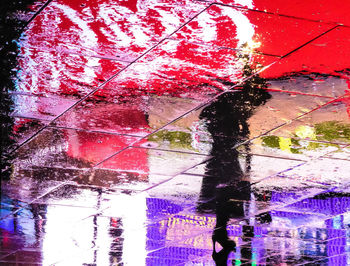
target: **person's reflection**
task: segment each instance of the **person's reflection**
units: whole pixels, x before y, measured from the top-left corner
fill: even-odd
[[[243,145],[247,154],[245,161],[245,170],[241,167],[236,147],[249,138],[249,129],[247,121],[252,115],[255,108],[265,103],[271,96],[265,89],[265,84],[263,80],[258,77],[253,80],[244,84],[241,90],[227,92],[221,95],[211,104],[202,110],[199,119],[203,119],[209,132],[213,138],[212,148],[210,153],[211,159],[207,162],[205,176],[203,179],[198,207],[198,212],[208,212],[215,211],[216,215],[216,225],[212,235],[213,243],[213,258],[217,265],[226,265],[229,253],[235,249],[235,242],[229,239],[226,227],[230,217],[244,217],[247,210],[246,204],[250,199],[250,185],[249,180],[250,162],[251,160],[248,143]],[[218,242],[223,248],[220,252],[216,252],[215,245]]]

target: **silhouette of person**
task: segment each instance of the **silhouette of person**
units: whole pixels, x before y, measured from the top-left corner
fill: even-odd
[[[249,202],[251,193],[250,188],[249,175],[251,158],[249,144],[243,144],[247,155],[245,159],[245,168],[243,171],[239,161],[239,153],[236,148],[245,141],[249,139],[249,127],[247,122],[257,107],[264,104],[271,96],[265,89],[266,85],[265,81],[258,77],[256,77],[243,85],[241,90],[231,91],[222,94],[209,105],[203,109],[199,118],[204,120],[207,129],[211,136],[213,141],[209,159],[206,165],[205,177],[203,179],[197,210],[200,212],[216,212],[216,225],[212,235],[213,245],[213,258],[217,265],[227,265],[227,261],[229,253],[235,250],[236,243],[229,239],[226,227],[229,219],[235,217],[245,217],[246,203]],[[223,248],[220,252],[216,252],[215,243],[219,243]]]

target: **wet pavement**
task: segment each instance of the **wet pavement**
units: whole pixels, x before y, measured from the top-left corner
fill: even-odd
[[[253,0],[249,1],[151,0],[143,1],[23,0],[6,3],[1,11],[0,35],[1,85],[1,185],[0,230],[0,265],[312,265],[350,265],[350,101],[349,2],[311,1]]]

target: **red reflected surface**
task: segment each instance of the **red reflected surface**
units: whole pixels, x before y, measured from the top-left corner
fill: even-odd
[[[237,9],[227,6],[213,5],[206,11],[200,15],[177,33],[174,36],[178,38],[184,38],[188,40],[207,44],[241,49],[244,44],[248,44],[247,48],[258,51],[263,53],[282,56],[322,33],[333,26],[314,22],[297,19],[289,18],[272,14],[267,14],[262,12],[250,11],[242,9]]]
[[[62,0],[50,4],[30,25],[21,39],[21,55],[19,61],[21,71],[18,75],[18,86],[20,90],[41,93],[47,92],[80,95],[85,94],[119,71],[125,65],[125,61],[132,61],[157,43],[162,38],[170,35],[190,18],[205,8],[208,4],[185,1],[173,3],[173,1],[123,1],[118,4],[107,0],[83,2]],[[199,48],[194,42],[212,46],[223,46],[239,50],[245,45],[243,55],[249,55],[253,50],[281,56],[301,46],[335,25],[315,22],[225,6],[213,5],[172,36],[189,41],[174,43],[164,51],[156,51],[153,58],[147,58],[151,67],[138,68],[137,73],[145,76],[144,80],[126,78],[117,85],[124,88],[119,94],[132,94],[136,90],[144,91],[145,81],[152,88],[145,91],[158,94],[183,90],[195,85],[209,84],[221,88],[220,84],[212,82],[216,79],[224,79],[235,82],[240,78],[243,64],[257,62],[267,65],[272,62],[274,58],[262,57],[238,64],[241,54],[206,46]],[[329,74],[334,70],[343,70],[346,66],[346,55],[331,55],[346,50],[347,44],[342,47],[337,47],[339,38],[343,38],[347,34],[343,28],[342,33],[331,33],[304,48],[290,60],[285,62],[275,70],[265,72],[265,77],[274,78],[287,73],[306,70],[304,65],[309,65],[313,72]],[[274,2],[262,1],[247,2],[237,1],[237,4],[263,10],[282,13],[288,9],[294,14],[314,13],[315,9],[322,8],[317,12],[327,16],[326,8],[331,8],[333,14],[343,14],[344,6],[338,8],[338,13],[333,11],[335,5],[324,2],[316,6],[309,1],[281,5],[281,1]],[[321,53],[317,50],[312,50],[313,46],[328,49]],[[231,57],[231,60],[222,59]]]
[[[105,162],[97,167],[101,168],[117,170],[119,171],[134,172],[141,174],[149,174],[148,155],[148,149],[128,148]]]
[[[350,29],[343,27],[338,27],[321,37],[295,52],[285,58],[281,59],[278,63],[272,66],[261,73],[261,76],[267,78],[272,78],[287,77],[293,75],[307,75],[312,74],[317,80],[317,75],[331,75],[346,80],[349,87],[350,74],[349,76],[349,63],[350,53],[347,48],[350,44],[350,40],[348,37],[350,33]],[[347,105],[347,111],[350,116],[349,97],[349,90],[344,91],[345,97],[340,100]]]
[[[269,78],[277,78],[281,76],[286,76],[292,73],[304,72],[305,74],[312,73],[335,75],[345,79],[348,75],[339,74],[340,71],[346,70],[349,66],[350,51],[346,48],[350,46],[350,40],[348,37],[350,33],[350,29],[344,27],[340,27],[335,29],[302,48],[284,59],[282,59],[279,63],[263,72],[262,76]]]
[[[334,0],[336,1],[320,0],[316,2],[312,0],[296,0],[292,1],[276,0],[271,1],[269,0],[261,0],[245,1],[239,0],[235,1],[231,0],[221,0],[222,3],[238,5],[264,11],[297,17],[314,20],[318,20],[326,22],[333,22],[345,24],[349,25],[350,21],[349,17],[348,12],[350,8],[350,4],[348,1]]]
[[[98,135],[80,131],[75,132],[65,131],[65,135],[68,146],[67,153],[70,157],[81,159],[90,163],[95,163],[99,162],[103,160],[108,156],[113,154],[120,149],[128,146],[132,140],[132,138],[124,136],[112,135]]]
[[[110,97],[105,101],[100,100],[88,101],[84,101],[70,112],[68,112],[56,121],[56,125],[88,130],[121,134],[128,134],[136,136],[144,136],[149,133],[150,128],[148,124],[147,115],[147,110],[144,108],[145,102],[137,98],[133,103],[130,102],[134,99],[126,98],[129,102],[125,103],[116,101],[113,104],[114,98]]]
[[[203,3],[162,1],[158,2],[123,1],[118,5],[110,1],[103,0],[86,2],[61,0],[50,4],[30,25],[21,40],[21,56],[19,61],[22,71],[18,75],[18,86],[20,90],[41,93],[47,92],[80,95],[86,94],[125,66],[125,61],[132,61],[153,46],[160,40],[177,30],[182,24],[207,6]],[[136,91],[159,94],[185,90],[205,84],[224,89],[218,79],[236,82],[241,78],[243,65],[250,64],[255,68],[255,61],[267,65],[274,61],[273,57],[263,57],[251,54],[252,50],[281,56],[303,45],[312,39],[333,27],[333,25],[292,18],[218,5],[213,5],[176,33],[174,38],[187,40],[163,44],[141,61],[146,66],[135,70],[138,75],[144,75],[141,79],[128,74],[124,79],[119,79],[117,86],[113,89],[120,95],[134,95]],[[294,59],[292,63],[285,63],[276,72],[266,72],[265,77],[277,77],[282,74],[304,70],[295,64],[307,64],[302,56]],[[329,69],[337,69],[344,64],[334,57],[330,58],[327,52],[316,58],[309,56],[313,64],[326,64]],[[245,49],[239,53],[225,49],[213,48],[217,46],[223,46],[235,49]],[[242,54],[250,56],[250,60],[241,61]],[[258,9],[263,3],[257,1],[252,5]],[[316,69],[322,73],[330,73],[324,69]],[[334,52],[331,42],[326,46]]]

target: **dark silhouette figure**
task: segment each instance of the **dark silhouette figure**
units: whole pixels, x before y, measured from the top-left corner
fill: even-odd
[[[212,236],[213,244],[213,258],[217,265],[227,265],[227,261],[229,253],[235,250],[235,242],[229,239],[226,227],[230,217],[245,217],[245,205],[250,199],[250,187],[249,176],[251,156],[249,150],[249,144],[242,144],[249,139],[249,129],[247,121],[252,115],[255,108],[263,104],[272,96],[265,90],[266,84],[264,80],[258,77],[254,77],[243,85],[239,90],[229,91],[221,95],[201,112],[200,118],[204,119],[207,129],[211,135],[213,140],[211,152],[210,151],[211,158],[207,163],[205,176],[203,179],[199,202],[197,208],[199,212],[216,212],[216,225]],[[235,148],[241,144],[245,149],[246,154],[245,163],[245,169],[242,169],[239,160],[239,153]],[[220,252],[216,252],[215,243],[219,243],[223,248]]]

